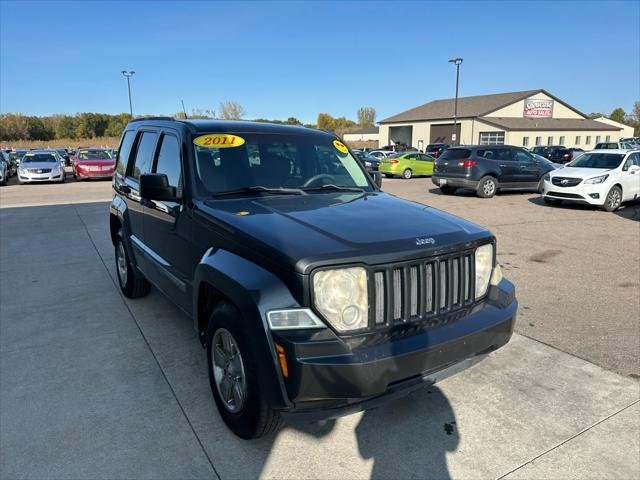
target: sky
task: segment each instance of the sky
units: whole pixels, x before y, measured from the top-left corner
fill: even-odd
[[[640,98],[640,1],[620,2],[551,1],[533,2],[347,2],[184,2],[14,1],[0,0],[0,111],[40,115],[91,111],[109,113],[128,112],[127,82],[120,72],[133,69],[132,88],[134,114],[173,114],[180,111],[183,99],[188,113],[193,109],[216,109],[221,101],[237,101],[246,109],[246,118],[286,119],[291,116],[312,124],[320,112],[355,119],[358,107],[374,106],[378,120],[435,99],[455,96],[455,68],[448,58],[463,57],[460,74],[460,97],[543,88],[582,111],[610,113],[617,106],[629,111]]]

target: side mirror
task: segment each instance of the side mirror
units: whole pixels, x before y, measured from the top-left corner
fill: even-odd
[[[169,185],[166,174],[151,173],[149,174],[141,174],[139,181],[139,194],[142,199],[164,201],[177,201],[176,192],[176,188]]]
[[[382,174],[378,171],[372,171],[370,172],[375,184],[380,188],[381,188],[382,184]]]

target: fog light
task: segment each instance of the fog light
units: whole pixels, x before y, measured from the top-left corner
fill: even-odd
[[[590,196],[590,197],[594,199],[599,199],[600,197],[599,198],[599,193],[593,193],[588,195]]]

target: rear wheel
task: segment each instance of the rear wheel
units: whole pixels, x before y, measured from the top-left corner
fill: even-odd
[[[402,175],[404,179],[410,179],[412,176],[412,170],[410,169],[405,169]]]
[[[484,176],[480,181],[477,188],[477,193],[479,197],[484,198],[490,198],[494,196],[497,191],[498,186],[496,178],[489,176]]]
[[[240,437],[246,439],[259,438],[276,430],[283,424],[279,412],[272,407],[265,393],[260,389],[257,354],[261,346],[257,344],[258,336],[249,334],[243,324],[240,312],[230,303],[222,302],[214,310],[207,325],[206,344],[210,386],[219,412],[223,420],[230,430]]]
[[[457,190],[457,188],[455,187],[443,185],[439,187],[441,192],[446,195],[450,195],[455,193]]]
[[[120,288],[123,294],[129,298],[136,298],[145,296],[149,293],[151,286],[149,282],[134,268],[128,255],[124,243],[122,229],[118,233],[118,238],[115,247],[115,252],[116,270]]]
[[[602,207],[602,209],[608,212],[613,212],[617,210],[620,206],[622,202],[622,189],[617,186],[613,186],[609,192]]]

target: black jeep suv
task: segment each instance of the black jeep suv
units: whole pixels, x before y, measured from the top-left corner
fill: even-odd
[[[230,429],[243,438],[258,437],[279,427],[282,416],[333,417],[365,408],[442,378],[472,364],[510,340],[517,312],[514,286],[503,277],[495,260],[495,238],[487,230],[435,209],[385,194],[343,143],[332,134],[313,129],[261,123],[199,120],[142,119],[129,122],[122,136],[113,183],[114,195],[110,210],[110,227],[121,291],[129,298],[144,296],[153,284],[189,315],[206,351],[211,389],[220,414]]]
[[[541,191],[543,178],[546,173],[554,169],[553,163],[538,159],[521,147],[504,146],[476,146],[454,147],[448,149],[435,161],[432,181],[444,194],[453,194],[459,188],[474,190],[481,198],[491,198],[500,190],[530,190]]]

